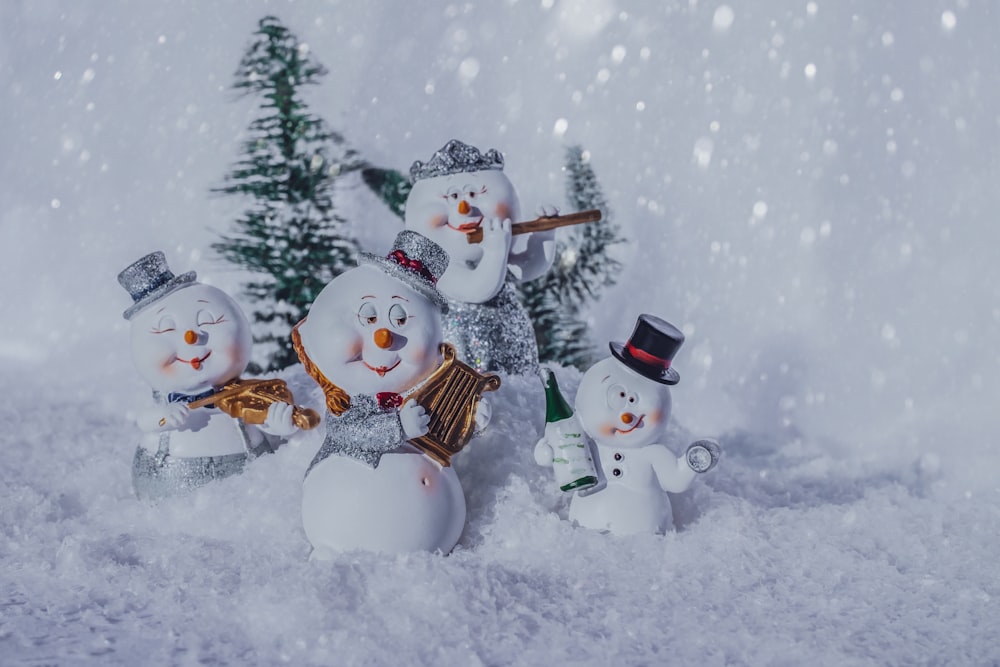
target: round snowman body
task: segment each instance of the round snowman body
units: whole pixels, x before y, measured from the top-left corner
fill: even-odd
[[[442,246],[450,254],[448,267],[436,286],[448,298],[450,310],[443,322],[445,340],[454,345],[460,359],[482,372],[495,371],[520,374],[537,372],[538,360],[534,334],[530,319],[516,295],[511,271],[518,279],[530,280],[544,273],[551,264],[551,257],[541,249],[539,235],[522,235],[512,238],[509,223],[520,221],[520,206],[516,190],[503,172],[497,168],[423,178],[415,183],[407,199],[405,211],[405,227],[424,235]],[[468,234],[482,229],[483,241],[469,244]]]
[[[463,490],[453,468],[443,467],[406,442],[400,416],[409,404],[370,415],[352,428],[354,443],[337,441],[334,428],[352,417],[361,396],[372,397],[387,392],[404,395],[440,364],[441,325],[439,308],[422,294],[370,265],[362,265],[338,276],[319,294],[298,331],[304,352],[324,377],[351,396],[351,405],[343,415],[327,415],[327,439],[306,475],[303,486],[302,514],[305,532],[314,549],[314,556],[322,558],[332,551],[364,549],[392,552],[423,550],[449,552],[457,542],[465,523],[466,509]],[[373,461],[363,461],[350,453],[366,447],[365,437],[397,438]]]
[[[606,461],[607,486],[592,495],[577,495],[571,500],[569,519],[587,528],[609,531],[616,534],[657,533],[672,529],[673,525],[671,505],[668,497],[659,487],[655,479],[646,448],[627,450],[596,445],[601,461]]]
[[[130,320],[130,347],[134,367],[154,391],[155,407],[140,412],[139,425],[145,431],[139,443],[133,466],[133,481],[136,492],[142,497],[156,497],[186,490],[242,470],[248,454],[263,443],[263,434],[215,408],[187,409],[185,403],[169,401],[173,396],[194,396],[209,392],[238,377],[248,362],[252,344],[249,324],[242,310],[229,295],[215,287],[194,282],[162,297],[136,313]]]
[[[670,501],[663,488],[663,476],[682,476],[689,484],[694,475],[678,469],[676,457],[663,445],[654,444],[664,433],[671,411],[670,393],[666,386],[644,377],[611,356],[594,364],[582,377],[575,401],[575,409],[586,432],[594,440],[606,487],[589,495],[575,495],[571,502],[569,518],[583,526],[618,534],[663,532],[673,527]]]
[[[403,552],[419,550],[449,552],[458,541],[465,523],[466,507],[462,487],[452,467],[443,468],[415,449],[404,445],[395,452],[384,454],[376,469],[346,456],[330,456],[315,465],[303,483],[302,525],[318,559],[333,552],[355,549],[389,552]]]

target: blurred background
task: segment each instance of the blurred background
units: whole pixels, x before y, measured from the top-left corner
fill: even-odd
[[[588,314],[596,347],[628,337],[638,313],[654,312],[684,329],[688,339],[675,362],[683,380],[674,391],[674,415],[686,427],[709,436],[737,429],[822,442],[841,455],[905,462],[928,456],[947,462],[959,452],[962,485],[993,484],[990,473],[967,463],[992,450],[1000,364],[1000,269],[997,264],[1000,109],[996,6],[991,3],[817,1],[741,3],[690,1],[510,0],[495,3],[182,0],[167,2],[15,0],[0,4],[0,305],[0,373],[33,373],[94,392],[107,383],[130,383],[143,391],[127,353],[126,295],[114,277],[144,253],[162,248],[175,272],[191,271],[237,296],[245,276],[210,250],[246,202],[212,194],[234,161],[257,103],[232,93],[233,73],[260,17],[278,16],[330,71],[322,84],[305,91],[313,110],[372,163],[405,171],[453,138],[502,151],[526,213],[545,203],[565,207],[564,149],[583,145],[628,244],[614,251],[624,265],[615,287]],[[340,190],[338,207],[368,251],[385,250],[401,223],[356,180]]]

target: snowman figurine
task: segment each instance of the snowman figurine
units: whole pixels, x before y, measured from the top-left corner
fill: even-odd
[[[520,220],[519,199],[513,185],[503,172],[503,156],[495,148],[483,153],[476,148],[452,139],[426,163],[418,161],[411,166],[410,177],[413,184],[405,205],[405,227],[431,239],[444,248],[451,260],[436,286],[448,299],[449,312],[444,322],[445,339],[454,345],[461,360],[480,371],[498,371],[513,374],[538,373],[538,355],[532,323],[516,295],[514,281],[528,281],[543,275],[553,263],[555,230],[512,236],[511,223]],[[470,235],[482,233],[482,241],[469,243]],[[545,209],[544,215],[556,215],[555,209]]]
[[[175,276],[168,267],[163,252],[156,251],[139,259],[118,274],[118,281],[130,294],[134,303],[122,314],[130,324],[131,355],[135,368],[152,389],[153,406],[136,411],[136,422],[143,434],[133,459],[133,484],[137,497],[155,499],[191,490],[210,481],[240,473],[248,461],[272,448],[264,434],[287,437],[297,429],[292,419],[294,405],[278,401],[269,404],[263,424],[251,425],[222,411],[211,402],[211,397],[238,380],[249,360],[252,342],[248,320],[236,302],[221,289],[197,282],[194,271]]]
[[[569,518],[585,527],[618,534],[661,533],[673,528],[671,508],[666,492],[678,493],[687,490],[697,474],[707,472],[717,463],[721,451],[713,440],[701,440],[689,446],[684,456],[676,457],[660,442],[671,414],[671,399],[668,386],[677,384],[680,376],[671,365],[673,357],[684,341],[683,334],[669,323],[655,316],[644,314],[639,317],[631,338],[624,344],[610,343],[611,356],[596,363],[583,374],[576,396],[575,410],[584,431],[596,444],[595,456],[603,483],[591,489],[576,492],[571,500]],[[535,460],[541,465],[553,465],[553,444],[543,437],[535,447]]]
[[[429,415],[409,394],[442,363],[442,313],[448,312],[445,298],[435,286],[450,260],[441,247],[413,231],[402,231],[387,257],[361,253],[358,266],[337,276],[318,295],[305,318],[293,332],[293,342],[306,370],[323,389],[328,409],[325,440],[308,469],[303,484],[302,515],[305,534],[313,546],[313,559],[325,559],[340,551],[358,549],[396,553],[422,550],[449,553],[460,537],[466,519],[465,495],[453,467],[443,466],[409,442],[428,432]],[[481,402],[477,423],[484,426],[488,408]]]

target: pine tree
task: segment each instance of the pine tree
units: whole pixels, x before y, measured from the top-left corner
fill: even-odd
[[[241,156],[225,179],[225,184],[213,191],[252,198],[251,204],[235,222],[235,231],[212,246],[223,258],[257,275],[243,289],[255,308],[252,314],[255,348],[251,372],[280,369],[298,362],[290,341],[291,328],[306,315],[309,305],[328,282],[352,265],[357,252],[355,241],[345,235],[345,220],[335,212],[334,191],[338,177],[361,166],[354,151],[345,147],[344,137],[328,128],[321,118],[311,113],[300,95],[302,86],[318,83],[327,71],[275,16],[261,19],[253,38],[235,73],[234,89],[242,96],[260,97],[258,117],[250,123]]]
[[[608,205],[589,161],[589,155],[579,146],[571,146],[566,152],[567,196],[571,210],[600,209],[604,215],[601,221],[570,228],[565,237],[557,240],[555,263],[544,276],[521,285],[521,296],[533,324],[541,362],[550,361],[585,369],[594,361],[594,346],[589,336],[589,327],[581,318],[586,306],[597,301],[605,289],[615,283],[615,278],[622,265],[608,254],[608,248],[622,241],[618,227],[613,223]]]

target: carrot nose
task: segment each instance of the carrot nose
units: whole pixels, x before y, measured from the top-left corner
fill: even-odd
[[[383,349],[387,349],[393,344],[393,335],[388,329],[380,328],[374,332],[373,338],[376,345]]]
[[[459,203],[457,209],[460,214],[465,215],[469,213],[471,209],[471,207],[466,200],[462,199]]]
[[[631,424],[635,420],[635,416],[631,413],[625,412],[627,413],[623,413],[620,417],[621,421],[625,424]]]
[[[198,340],[198,334],[192,330],[186,330],[184,334],[184,339],[187,344],[194,345]]]

